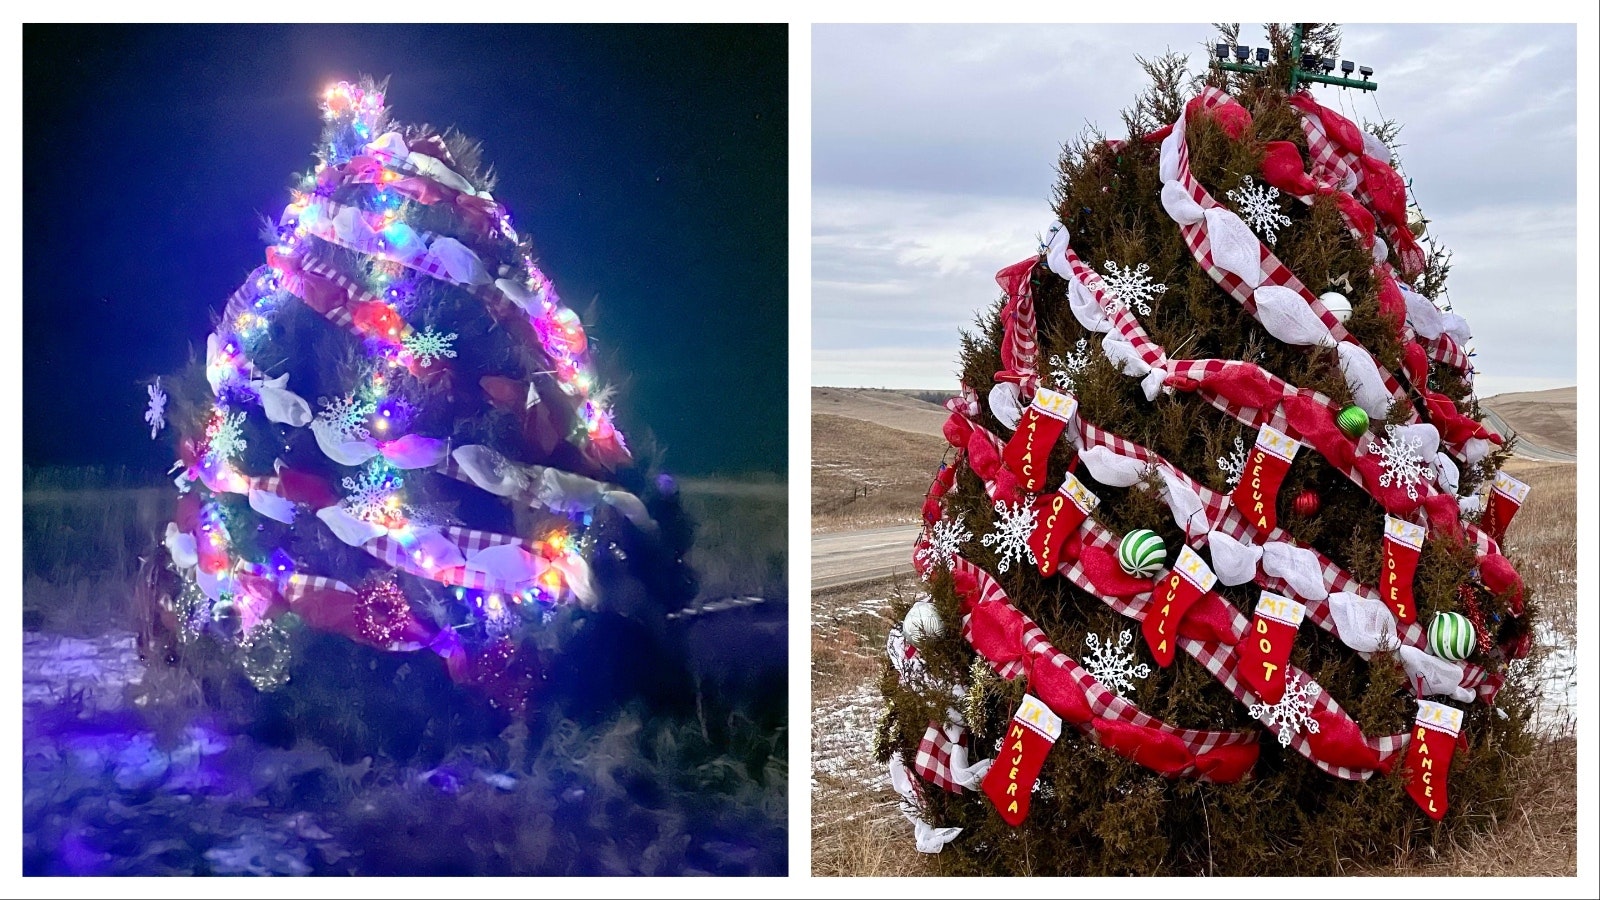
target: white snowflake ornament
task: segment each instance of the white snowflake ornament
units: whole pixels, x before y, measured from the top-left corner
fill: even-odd
[[[414,332],[403,340],[404,348],[424,367],[430,367],[435,360],[443,358],[454,358],[458,355],[452,348],[452,343],[459,336],[455,333],[443,334],[435,332],[431,324],[422,332]]]
[[[1396,426],[1386,426],[1386,437],[1372,444],[1378,453],[1383,472],[1378,481],[1381,487],[1400,486],[1405,488],[1409,499],[1415,500],[1418,496],[1417,487],[1432,479],[1432,473],[1428,462],[1421,453],[1422,443],[1396,431]]]
[[[236,457],[248,445],[241,433],[246,415],[242,412],[230,414],[224,412],[213,420],[206,430],[207,451],[205,457],[207,463],[215,465]]]
[[[385,463],[375,460],[363,469],[358,476],[348,476],[342,479],[341,484],[348,493],[342,503],[344,510],[355,517],[369,522],[382,520],[398,511],[401,502],[396,491],[403,483],[399,475]]]
[[[1304,731],[1311,734],[1319,733],[1321,724],[1311,715],[1315,699],[1321,692],[1321,686],[1296,674],[1295,680],[1286,684],[1284,693],[1278,704],[1255,703],[1249,707],[1249,714],[1268,727],[1278,725],[1277,735],[1280,745],[1287,747],[1295,734]]]
[[[1142,262],[1137,268],[1120,267],[1115,261],[1107,261],[1102,265],[1108,274],[1103,277],[1105,291],[1116,309],[1134,308],[1140,315],[1148,315],[1152,312],[1148,302],[1156,295],[1165,293],[1168,289],[1166,285],[1154,282],[1148,275],[1149,265]]]
[[[916,550],[916,559],[925,565],[927,570],[922,576],[922,580],[928,581],[935,567],[941,568],[947,571],[953,566],[953,561],[961,546],[972,539],[973,534],[963,526],[964,514],[960,514],[954,521],[943,519],[933,525],[925,544]]]
[[[1091,652],[1083,661],[1084,668],[1100,683],[1120,696],[1124,695],[1133,688],[1133,679],[1143,679],[1148,677],[1151,671],[1149,665],[1144,663],[1134,664],[1135,658],[1132,653],[1126,652],[1133,639],[1131,630],[1123,630],[1114,647],[1108,639],[1103,643],[1097,634],[1091,633],[1086,636],[1085,641]]]
[[[376,409],[375,404],[359,401],[351,396],[322,401],[323,409],[317,414],[317,420],[334,432],[345,441],[364,440],[370,437],[370,433],[365,426],[366,421]]]
[[[1058,389],[1064,392],[1072,392],[1074,388],[1074,378],[1085,370],[1089,363],[1088,340],[1081,337],[1076,343],[1074,351],[1064,357],[1059,354],[1050,355],[1048,362],[1052,367],[1051,375]]]
[[[165,415],[165,409],[168,397],[161,385],[159,375],[155,382],[147,387],[149,403],[144,419],[151,427],[151,439],[154,440],[166,424]]]
[[[1280,192],[1276,187],[1256,184],[1250,176],[1245,176],[1238,188],[1228,191],[1226,195],[1236,206],[1238,214],[1254,230],[1263,235],[1269,244],[1275,243],[1278,228],[1290,224],[1290,219],[1279,210],[1278,203]]]
[[[1020,561],[1025,560],[1036,565],[1037,561],[1028,541],[1034,529],[1037,512],[1032,506],[1024,502],[1010,504],[1002,500],[996,504],[995,509],[998,516],[994,532],[982,536],[980,540],[984,546],[992,547],[999,556],[998,571],[1003,574],[1008,571],[1013,557]]]
[[[1246,457],[1246,450],[1241,438],[1236,436],[1233,443],[1234,449],[1226,456],[1217,458],[1216,463],[1220,471],[1224,474],[1227,487],[1231,489],[1235,487],[1241,479]]]

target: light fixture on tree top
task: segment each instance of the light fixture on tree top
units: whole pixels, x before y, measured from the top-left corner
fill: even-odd
[[[1289,89],[1293,93],[1303,83],[1319,83],[1361,90],[1377,90],[1377,85],[1370,80],[1374,70],[1369,66],[1358,66],[1352,61],[1323,57],[1301,50],[1305,26],[1297,22],[1293,27],[1290,60],[1298,60],[1298,65],[1291,67]],[[1252,48],[1223,42],[1214,45],[1215,65],[1225,70],[1253,74],[1263,74],[1270,56],[1270,49],[1266,47],[1255,47],[1253,54],[1255,62],[1251,62]],[[1335,68],[1340,70],[1344,77],[1333,76]],[[1358,70],[1361,76],[1360,81],[1352,77]],[[1237,61],[1229,61],[1230,53]]]

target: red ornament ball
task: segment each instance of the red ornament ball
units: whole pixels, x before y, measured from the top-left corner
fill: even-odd
[[[1321,502],[1319,493],[1312,489],[1308,488],[1301,491],[1295,498],[1293,502],[1293,511],[1302,518],[1310,518],[1316,515],[1320,509]]]

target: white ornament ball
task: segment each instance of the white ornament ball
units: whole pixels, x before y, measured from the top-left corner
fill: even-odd
[[[1419,206],[1412,205],[1407,208],[1407,223],[1408,229],[1414,236],[1419,238],[1425,235],[1428,221]]]
[[[908,611],[903,621],[902,631],[906,640],[916,647],[925,638],[937,638],[943,634],[943,624],[933,603],[923,600],[914,603]]]
[[[1319,298],[1324,307],[1329,310],[1340,324],[1346,323],[1352,312],[1352,306],[1347,297],[1337,291],[1330,291],[1322,294]]]

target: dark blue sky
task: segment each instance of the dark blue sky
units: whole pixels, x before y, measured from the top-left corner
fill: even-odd
[[[257,215],[281,212],[291,175],[309,168],[321,125],[316,100],[328,82],[388,74],[387,104],[397,120],[454,127],[479,140],[501,176],[495,190],[568,304],[584,317],[605,379],[620,384],[619,420],[630,436],[650,428],[669,449],[667,467],[682,474],[786,471],[787,297],[787,33],[783,26],[157,26],[24,28],[24,463],[130,465],[161,473],[174,456],[168,434],[152,443],[142,419],[146,380],[181,367],[210,329],[211,315],[262,257]]]

